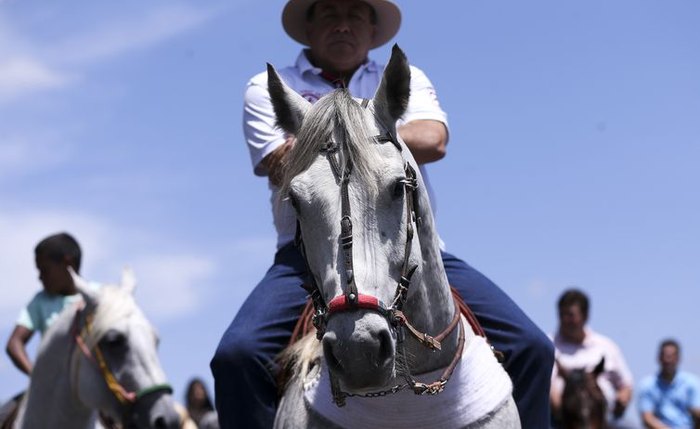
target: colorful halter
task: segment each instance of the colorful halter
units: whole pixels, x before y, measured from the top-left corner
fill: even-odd
[[[125,414],[128,416],[135,405],[143,398],[151,394],[158,392],[163,392],[172,394],[173,390],[171,386],[167,383],[157,384],[147,387],[135,392],[127,390],[116,378],[110,369],[98,344],[94,345],[92,352],[85,342],[85,337],[91,333],[94,314],[85,312],[83,309],[79,308],[76,312],[73,323],[72,332],[76,344],[85,357],[96,365],[108,387],[121,405],[126,407]],[[77,380],[78,374],[77,369],[75,375],[76,379],[74,383],[76,391],[78,384]],[[80,328],[80,318],[84,319],[84,326]]]

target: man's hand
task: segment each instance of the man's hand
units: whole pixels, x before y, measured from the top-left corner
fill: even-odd
[[[279,187],[282,183],[286,169],[286,162],[288,153],[294,144],[295,138],[294,136],[288,136],[284,144],[283,144],[265,157],[262,161],[263,166],[268,170],[268,176],[271,183]]]
[[[615,419],[622,417],[632,397],[632,391],[631,387],[626,386],[618,390],[616,395],[615,404],[613,411],[613,415]]]

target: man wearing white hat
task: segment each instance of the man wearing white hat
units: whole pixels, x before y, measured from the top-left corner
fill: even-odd
[[[269,97],[266,72],[250,79],[245,92],[244,131],[255,174],[269,178],[273,216],[278,235],[277,248],[274,263],[260,283],[253,290],[224,334],[211,364],[215,382],[216,403],[222,428],[267,428],[273,425],[277,397],[273,359],[288,342],[295,323],[306,301],[306,292],[298,286],[305,281],[306,267],[303,258],[294,244],[295,216],[290,204],[275,197],[283,172],[286,153],[294,143],[294,136],[286,136],[275,124],[275,116]],[[337,87],[347,87],[355,97],[372,98],[380,81],[384,67],[368,58],[368,52],[392,39],[401,25],[401,12],[390,0],[288,0],[282,14],[283,27],[290,37],[305,46],[294,65],[277,71],[284,81],[312,103]],[[450,284],[457,289],[479,319],[491,343],[506,355],[504,365],[514,382],[514,394],[524,428],[545,428],[549,426],[549,380],[554,357],[551,342],[507,295],[488,279],[463,261],[444,251],[442,257]],[[397,130],[419,164],[434,162],[444,157],[448,138],[446,113],[441,109],[432,83],[420,69],[411,65],[411,85],[408,109],[397,125]],[[429,187],[425,170],[421,167],[423,177]]]

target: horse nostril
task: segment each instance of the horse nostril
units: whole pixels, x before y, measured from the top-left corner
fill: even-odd
[[[167,425],[166,420],[164,417],[160,416],[155,419],[153,423],[153,427],[156,429],[167,429]]]
[[[156,417],[152,422],[152,428],[157,429],[175,429],[181,427],[181,423],[179,415],[174,414],[169,416],[167,415],[161,415]]]
[[[393,358],[393,349],[392,345],[393,343],[391,335],[389,330],[385,329],[380,331],[378,335],[379,345],[378,360],[383,364],[385,364]]]
[[[342,365],[336,356],[337,338],[335,334],[336,333],[328,332],[324,336],[322,342],[324,355],[329,368],[336,371],[342,371]]]

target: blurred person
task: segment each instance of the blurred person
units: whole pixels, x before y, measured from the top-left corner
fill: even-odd
[[[185,400],[186,409],[189,416],[195,423],[199,429],[217,429],[219,428],[217,415],[207,390],[204,382],[201,378],[195,377],[189,381],[186,389]]]
[[[6,351],[13,363],[19,370],[27,375],[31,375],[32,367],[32,362],[26,350],[26,345],[37,330],[43,336],[47,330],[65,308],[74,307],[83,300],[78,291],[67,267],[72,267],[75,272],[79,272],[82,255],[81,249],[76,239],[67,233],[63,232],[46,237],[35,246],[35,262],[43,289],[35,294],[28,304],[21,311],[17,320],[16,325],[7,342]]]
[[[70,267],[79,274],[82,257],[82,250],[76,239],[71,235],[65,232],[60,232],[46,237],[37,244],[34,250],[35,263],[43,289],[36,293],[26,306],[21,310],[13,330],[7,342],[6,351],[12,362],[23,373],[31,377],[33,363],[25,347],[37,331],[43,337],[53,323],[64,310],[82,305],[83,299],[79,293],[68,269]],[[15,412],[23,393],[19,393],[4,405],[0,414],[10,416]],[[99,288],[99,284],[90,282],[89,286],[95,290]]]
[[[690,373],[679,370],[680,354],[680,345],[675,339],[666,339],[660,343],[658,354],[659,373],[645,377],[640,384],[637,402],[638,409],[645,427],[651,429],[687,429],[700,429],[700,378]]]
[[[604,359],[603,373],[597,377],[597,382],[606,398],[608,405],[608,423],[615,427],[623,415],[632,398],[633,378],[620,349],[613,340],[591,329],[587,324],[589,319],[590,303],[588,296],[580,289],[572,288],[564,291],[557,302],[559,325],[557,333],[552,335],[555,351],[555,359],[557,363],[552,369],[550,396],[553,420],[558,423],[561,410],[564,381],[559,372],[560,365],[564,370],[585,369],[590,372]]]

